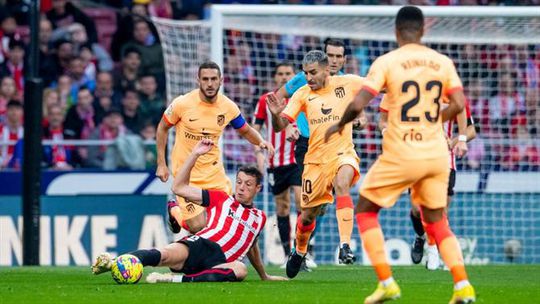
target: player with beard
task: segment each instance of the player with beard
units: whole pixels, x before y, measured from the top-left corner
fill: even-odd
[[[204,189],[221,190],[228,194],[232,194],[232,185],[225,172],[221,157],[221,152],[217,145],[225,127],[230,124],[240,135],[252,144],[260,148],[269,150],[269,154],[273,155],[273,146],[262,139],[260,134],[247,123],[236,104],[227,97],[219,92],[222,81],[222,74],[219,66],[213,62],[206,62],[199,66],[198,75],[199,88],[179,97],[175,98],[166,110],[158,126],[156,138],[157,152],[157,166],[156,175],[163,183],[168,180],[170,171],[174,176],[188,157],[197,143],[203,139],[210,139],[216,144],[216,148],[202,156],[197,161],[190,176],[190,185]],[[172,217],[171,221],[176,222],[191,233],[195,233],[206,226],[205,208],[177,196],[178,205],[169,202],[169,211]],[[171,156],[171,171],[166,163],[165,154],[168,130],[175,125],[176,130],[175,142]],[[179,233],[178,229],[172,229],[174,233]]]

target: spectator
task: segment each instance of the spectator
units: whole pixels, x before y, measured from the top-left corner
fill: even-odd
[[[100,44],[96,43],[92,43],[88,40],[88,36],[86,30],[81,24],[77,23],[70,25],[68,29],[71,35],[71,38],[74,44],[75,48],[81,51],[81,48],[87,46],[93,55],[92,60],[96,59],[98,64],[97,66],[100,71],[112,71],[113,67],[113,62],[110,56],[106,50]]]
[[[114,35],[112,40],[111,47],[111,53],[113,60],[118,61],[121,59],[122,53],[122,48],[125,44],[133,39],[133,33],[134,25],[135,21],[144,20],[149,17],[148,10],[146,5],[134,3],[131,8],[130,13],[122,17],[117,16],[117,30]],[[151,24],[150,25],[151,31],[155,37],[158,37],[157,29]]]
[[[5,117],[7,109],[7,106],[10,100],[18,100],[17,97],[18,95],[16,89],[14,79],[9,76],[5,76],[0,79],[0,125],[5,122]]]
[[[17,24],[15,18],[10,15],[6,15],[1,17],[0,24],[0,64],[4,62],[6,59],[10,46],[9,46],[12,40],[19,40],[20,38],[16,33]]]
[[[156,145],[145,145],[145,153],[146,169],[155,169],[156,165],[157,155]],[[146,122],[140,132],[140,135],[144,141],[155,141],[156,135],[156,125],[150,122]]]
[[[64,125],[64,134],[67,139],[88,139],[95,127],[93,103],[93,97],[90,90],[85,87],[81,87],[78,92],[78,102],[68,110]]]
[[[161,46],[156,39],[156,36],[151,32],[149,23],[143,20],[138,20],[134,22],[133,40],[132,40],[122,47],[123,51],[132,48],[137,49],[141,55],[141,64],[140,68],[142,73],[147,74],[153,74],[156,78],[160,87],[164,84],[164,71],[163,52]]]
[[[50,72],[48,68],[52,66],[52,62],[50,62],[54,60],[51,50],[52,25],[50,21],[44,17],[40,18],[39,41],[40,75],[45,75]]]
[[[71,159],[71,150],[66,148],[66,146],[59,144],[55,144],[51,145],[45,145],[43,148],[43,160],[47,167],[57,170],[70,170],[74,168],[69,163]],[[47,108],[47,121],[43,129],[43,139],[47,139],[60,142],[64,140],[64,131],[63,127],[64,117],[64,112],[60,105],[54,104]]]
[[[49,115],[48,110],[53,106],[59,106],[62,110],[62,116],[65,112],[65,110],[60,104],[60,98],[58,93],[59,92],[55,90],[50,88],[48,88],[43,91],[43,99],[42,103],[43,111],[43,117],[47,119]]]
[[[141,63],[141,54],[139,50],[135,48],[126,48],[123,53],[122,59],[121,66],[114,75],[115,89],[119,91],[123,91],[130,87],[136,87],[136,81],[138,77]]]
[[[68,40],[62,39],[55,42],[55,46],[54,50],[48,58],[46,63],[44,63],[43,72],[42,76],[44,79],[45,85],[50,85],[56,82],[59,77],[69,71],[70,63],[74,55],[74,50],[72,42]]]
[[[7,103],[6,120],[4,124],[0,126],[0,141],[4,142],[9,141],[17,141],[23,138],[24,133],[23,126],[23,107],[21,103],[13,100]],[[15,145],[2,145],[0,148],[0,168],[6,167],[11,160],[15,150]]]
[[[94,79],[89,78],[85,73],[85,69],[83,59],[80,57],[73,57],[70,62],[69,75],[71,77],[72,85],[72,92],[77,92],[81,87],[85,87],[89,89],[92,93],[95,89],[96,84]],[[77,99],[74,101],[77,102]]]
[[[137,3],[146,2],[148,6],[147,5],[149,15],[151,16],[163,18],[169,18],[169,19],[173,17],[173,13],[172,8],[170,1],[164,0],[134,0],[134,3]]]
[[[96,89],[94,93],[94,106],[96,118],[96,123],[100,123],[105,114],[113,108],[120,108],[121,104],[121,98],[120,93],[113,88],[113,78],[111,73],[107,72],[101,72],[97,74]]]
[[[130,88],[124,92],[124,96],[122,100],[122,114],[124,123],[127,128],[133,133],[138,134],[140,131],[144,123],[143,117],[140,112],[140,104],[139,97],[137,93],[134,89]]]
[[[107,113],[100,124],[91,134],[90,139],[111,140],[123,135],[128,134],[128,130],[123,123],[123,118],[121,113],[115,110],[112,110]],[[100,146],[92,146],[88,148],[88,158],[86,164],[87,167],[102,168],[105,158],[105,153],[108,147],[107,145],[102,145]]]
[[[77,95],[78,91],[72,92],[72,82],[71,78],[67,75],[62,75],[58,78],[57,85],[57,91],[59,95],[59,99],[60,103],[64,110],[66,110],[72,106],[75,102],[74,103],[73,95]]]
[[[198,20],[204,18],[204,13],[205,7],[209,5],[211,1],[205,0],[176,0],[172,6],[174,19],[191,20]]]
[[[524,111],[524,97],[516,88],[515,81],[508,72],[500,75],[497,95],[491,98],[489,102],[489,110],[492,126],[498,126],[503,128],[502,131],[508,132],[509,123],[512,116],[520,112]]]
[[[165,109],[165,100],[161,94],[157,92],[157,82],[154,76],[150,74],[140,76],[139,81],[140,111],[142,116],[154,123],[156,125],[158,124]]]
[[[9,49],[6,60],[4,62],[0,67],[0,77],[7,76],[11,76],[14,80],[17,91],[21,94],[23,93],[24,85],[24,72],[25,66],[24,62],[25,54],[25,45],[22,41],[16,40],[11,40],[9,45]]]
[[[78,23],[82,24],[85,28],[88,35],[89,42],[93,44],[98,42],[96,29],[94,21],[85,14],[68,0],[54,0],[53,3],[53,9],[46,13],[47,17],[51,22],[55,29],[69,26],[69,25],[74,23]]]

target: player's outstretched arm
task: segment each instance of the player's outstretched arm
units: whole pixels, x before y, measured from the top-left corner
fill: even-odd
[[[195,146],[190,156],[186,160],[180,169],[174,181],[172,188],[172,192],[188,201],[198,204],[202,204],[203,197],[202,193],[202,189],[195,187],[189,185],[190,175],[193,168],[198,158],[202,155],[207,153],[213,148],[214,144],[212,140],[208,139],[203,139]]]
[[[157,164],[156,175],[162,182],[167,182],[169,175],[169,170],[167,166],[165,157],[166,151],[166,147],[168,135],[168,130],[172,127],[162,118],[157,128],[156,135]]]
[[[258,238],[257,238],[248,252],[247,255],[250,262],[260,276],[261,280],[274,281],[284,281],[289,279],[283,277],[277,276],[273,276],[266,273],[263,261],[260,253],[260,249],[258,243]]]
[[[331,126],[327,131],[325,135],[325,142],[327,142],[330,137],[335,133],[341,132],[344,126],[348,123],[354,120],[363,110],[368,103],[373,99],[374,95],[370,92],[368,90],[362,89],[359,93],[354,99],[348,106],[345,111],[340,121],[336,124]]]
[[[257,168],[258,168],[260,172],[266,172],[264,171],[266,160],[265,156],[262,150],[262,149],[257,146],[255,146],[255,152],[257,163]],[[262,125],[255,123],[253,126],[253,127],[256,131],[260,133],[262,128]]]

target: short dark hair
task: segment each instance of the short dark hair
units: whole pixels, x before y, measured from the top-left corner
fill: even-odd
[[[422,11],[418,7],[414,6],[404,6],[398,11],[395,22],[396,29],[401,32],[402,31],[417,32],[422,30],[424,26],[424,17]]]
[[[274,77],[276,75],[277,71],[280,67],[289,67],[293,68],[293,72],[294,70],[294,65],[292,63],[285,61],[278,63],[274,68],[272,73],[272,77]]]
[[[9,50],[11,50],[15,48],[19,48],[23,50],[27,49],[25,44],[22,40],[12,39],[9,42]]]
[[[135,47],[127,47],[127,48],[123,50],[122,55],[122,59],[126,58],[129,54],[134,53],[136,53],[140,58],[141,54],[141,53],[139,49]]]
[[[255,167],[253,166],[243,166],[238,169],[237,174],[238,176],[238,173],[242,172],[248,175],[255,177],[257,186],[258,185],[261,185],[263,177],[262,173]]]
[[[199,66],[198,72],[198,76],[200,76],[201,70],[206,69],[216,69],[218,72],[218,74],[221,78],[221,70],[218,64],[212,61],[206,61]]]
[[[330,45],[336,47],[342,47],[344,51],[344,54],[342,55],[346,55],[346,50],[347,52],[346,46],[344,41],[340,39],[331,38],[327,38],[324,42],[324,51],[326,54],[327,50],[327,47]]]
[[[7,109],[12,108],[18,108],[23,109],[23,106],[21,102],[16,100],[11,100],[7,103],[6,107]]]

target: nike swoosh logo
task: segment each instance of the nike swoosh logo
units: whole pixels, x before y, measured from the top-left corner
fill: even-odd
[[[352,219],[341,219],[345,222],[352,221]]]
[[[191,122],[198,120],[199,119],[189,119],[190,123]]]
[[[308,98],[308,101],[311,101],[319,97],[317,96],[313,97]]]

